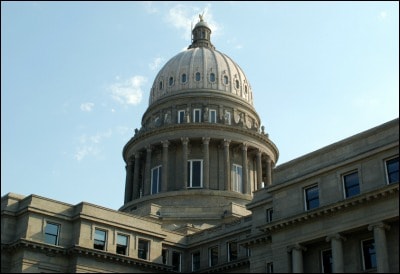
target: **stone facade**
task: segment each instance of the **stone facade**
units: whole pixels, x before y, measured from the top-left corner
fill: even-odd
[[[262,128],[260,119],[254,108],[251,87],[244,73],[237,64],[224,54],[216,51],[210,40],[211,30],[202,19],[193,30],[193,41],[188,50],[173,57],[159,72],[152,87],[148,108],[143,116],[141,127],[123,149],[123,157],[126,163],[125,199],[119,211],[83,202],[75,206],[35,195],[26,196],[10,193],[1,198],[1,272],[132,272],[137,273],[206,272],[241,273],[305,272],[309,273],[352,272],[399,272],[399,163],[399,122],[398,118],[278,166],[279,151]]]

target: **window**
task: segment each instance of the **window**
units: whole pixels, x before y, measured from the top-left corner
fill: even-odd
[[[127,255],[128,240],[128,236],[120,234],[117,234],[117,242],[116,253],[118,254]]]
[[[357,171],[344,175],[343,178],[343,185],[345,198],[347,198],[360,194],[360,190],[358,173]]]
[[[202,187],[202,173],[203,175],[202,168],[202,160],[188,160],[188,166],[187,164],[188,170],[188,187],[194,187],[192,188],[198,187]]]
[[[201,109],[194,109],[193,112],[193,122],[197,123],[201,122]]]
[[[274,273],[273,270],[273,262],[268,262],[267,265],[267,271],[265,272],[270,273]]]
[[[242,193],[242,166],[241,166],[234,164],[233,165],[233,172],[234,174],[232,179],[233,181],[233,189],[231,190]]]
[[[173,271],[175,271],[180,272],[181,270],[181,253],[179,252],[173,251],[172,254],[172,261]]]
[[[224,84],[227,85],[228,85],[229,82],[228,77],[229,76],[224,75],[223,80],[224,78]]]
[[[179,110],[178,113],[178,123],[184,123],[185,111],[186,110]]]
[[[151,174],[151,194],[155,194],[159,193],[161,189],[162,173],[162,166],[158,166],[154,168],[153,167]]]
[[[370,239],[362,241],[362,250],[363,260],[364,270],[366,270],[373,269],[377,267],[376,259],[376,255],[374,239]]]
[[[59,236],[60,226],[59,224],[48,222],[46,222],[45,231],[45,243],[51,244],[54,245],[58,245]]]
[[[266,210],[266,222],[268,223],[272,222],[273,214],[273,208],[269,208],[267,209]]]
[[[397,157],[386,161],[386,168],[387,176],[387,180],[389,184],[397,182],[399,182],[399,157]]]
[[[209,112],[209,122],[212,123],[216,123],[216,116],[217,118],[216,110],[212,109],[210,109]]]
[[[196,271],[200,269],[200,252],[198,251],[193,253],[192,254],[192,271]]]
[[[231,112],[227,111],[225,111],[224,120],[225,120],[225,124],[226,124],[230,125],[231,123]]]
[[[167,263],[168,265],[168,255],[169,253],[167,249],[162,249],[162,263],[166,265]]]
[[[198,81],[200,81],[201,77],[200,72],[196,72],[195,76],[195,80]]]
[[[332,273],[332,267],[333,263],[332,258],[332,250],[330,249],[326,250],[321,251],[321,258],[322,264],[321,262],[322,269],[322,273]]]
[[[149,241],[141,239],[139,239],[138,244],[138,258],[142,259],[147,260],[149,256]]]
[[[235,241],[231,242],[229,242],[227,246],[228,248],[228,262],[236,260],[238,255],[238,251],[237,242]]]
[[[186,74],[182,74],[181,77],[181,81],[182,83],[186,83],[187,79],[187,78]]]
[[[174,78],[172,77],[170,77],[169,80],[169,86],[172,86],[174,82]]]
[[[239,89],[239,80],[235,80],[235,85],[236,89]]]
[[[317,185],[310,187],[305,189],[305,204],[306,210],[310,210],[319,207],[319,190]]]
[[[159,90],[162,90],[163,88],[163,83],[161,80],[159,83]]]
[[[210,73],[210,82],[215,82],[215,74],[214,73]]]
[[[106,238],[107,232],[103,230],[95,228],[94,243],[94,249],[105,250]]]
[[[218,246],[214,246],[209,249],[209,266],[214,266],[218,264]]]

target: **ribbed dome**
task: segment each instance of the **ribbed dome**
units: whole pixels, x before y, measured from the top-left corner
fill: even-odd
[[[193,40],[188,49],[178,54],[169,60],[159,72],[155,79],[150,93],[149,106],[158,100],[165,97],[178,94],[183,92],[187,92],[203,90],[227,93],[253,106],[253,99],[251,87],[242,69],[228,56],[216,50],[210,41],[211,30],[204,21],[199,21],[193,30]]]

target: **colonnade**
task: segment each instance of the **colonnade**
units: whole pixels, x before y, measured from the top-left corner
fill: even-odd
[[[374,237],[375,246],[377,269],[377,273],[389,273],[389,267],[386,236],[385,230],[389,230],[389,226],[382,222],[378,222],[368,226],[368,230],[373,231]],[[344,267],[344,259],[343,242],[347,239],[339,233],[334,234],[326,236],[326,241],[331,243],[332,257],[332,273],[343,273],[347,270]],[[307,248],[300,244],[295,244],[295,245],[288,247],[288,252],[291,252],[292,268],[292,273],[303,273],[303,252],[307,250]]]
[[[125,203],[138,198],[142,195],[150,195],[151,191],[151,176],[152,152],[155,146],[149,145],[140,151],[135,152],[133,156],[127,161],[126,170]],[[269,155],[257,148],[250,146],[247,142],[240,145],[242,153],[241,156],[243,194],[251,194],[251,187],[249,178],[248,153],[249,148],[256,151],[256,181],[257,189],[262,188],[263,177],[262,162],[262,157],[265,157],[265,179],[264,186],[268,186],[272,184],[272,161]],[[230,148],[232,141],[228,139],[224,139],[220,141],[223,148],[223,154],[224,190],[232,191],[231,168],[231,161]],[[210,189],[210,153],[209,146],[211,137],[202,137],[203,180],[203,189]],[[187,165],[189,153],[189,137],[182,137],[180,141],[182,148],[182,162],[177,164],[181,165],[180,170],[182,171],[181,178],[177,178],[182,184],[179,189],[187,189],[188,183]],[[161,141],[162,149],[162,169],[161,192],[166,192],[168,188],[169,168],[168,169],[169,146],[172,141]],[[142,163],[144,163],[144,178],[140,178],[140,172],[143,170]],[[141,182],[143,182],[142,193],[140,193],[140,188]]]

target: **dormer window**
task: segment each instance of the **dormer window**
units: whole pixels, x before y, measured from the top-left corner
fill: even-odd
[[[229,81],[228,76],[224,75],[223,80],[224,78],[224,84],[227,85],[228,85]]]
[[[173,77],[170,77],[169,80],[169,86],[172,86],[174,82],[174,81]]]
[[[237,80],[235,81],[236,89],[239,89],[239,80]]]
[[[212,73],[210,75],[210,82],[215,82],[215,75],[216,74]]]
[[[181,81],[182,83],[186,83],[187,79],[187,77],[185,73],[181,75]]]
[[[196,81],[200,81],[201,76],[200,73],[201,72],[196,72],[195,77]]]
[[[163,83],[161,80],[159,83],[159,90],[162,90],[163,88]]]

